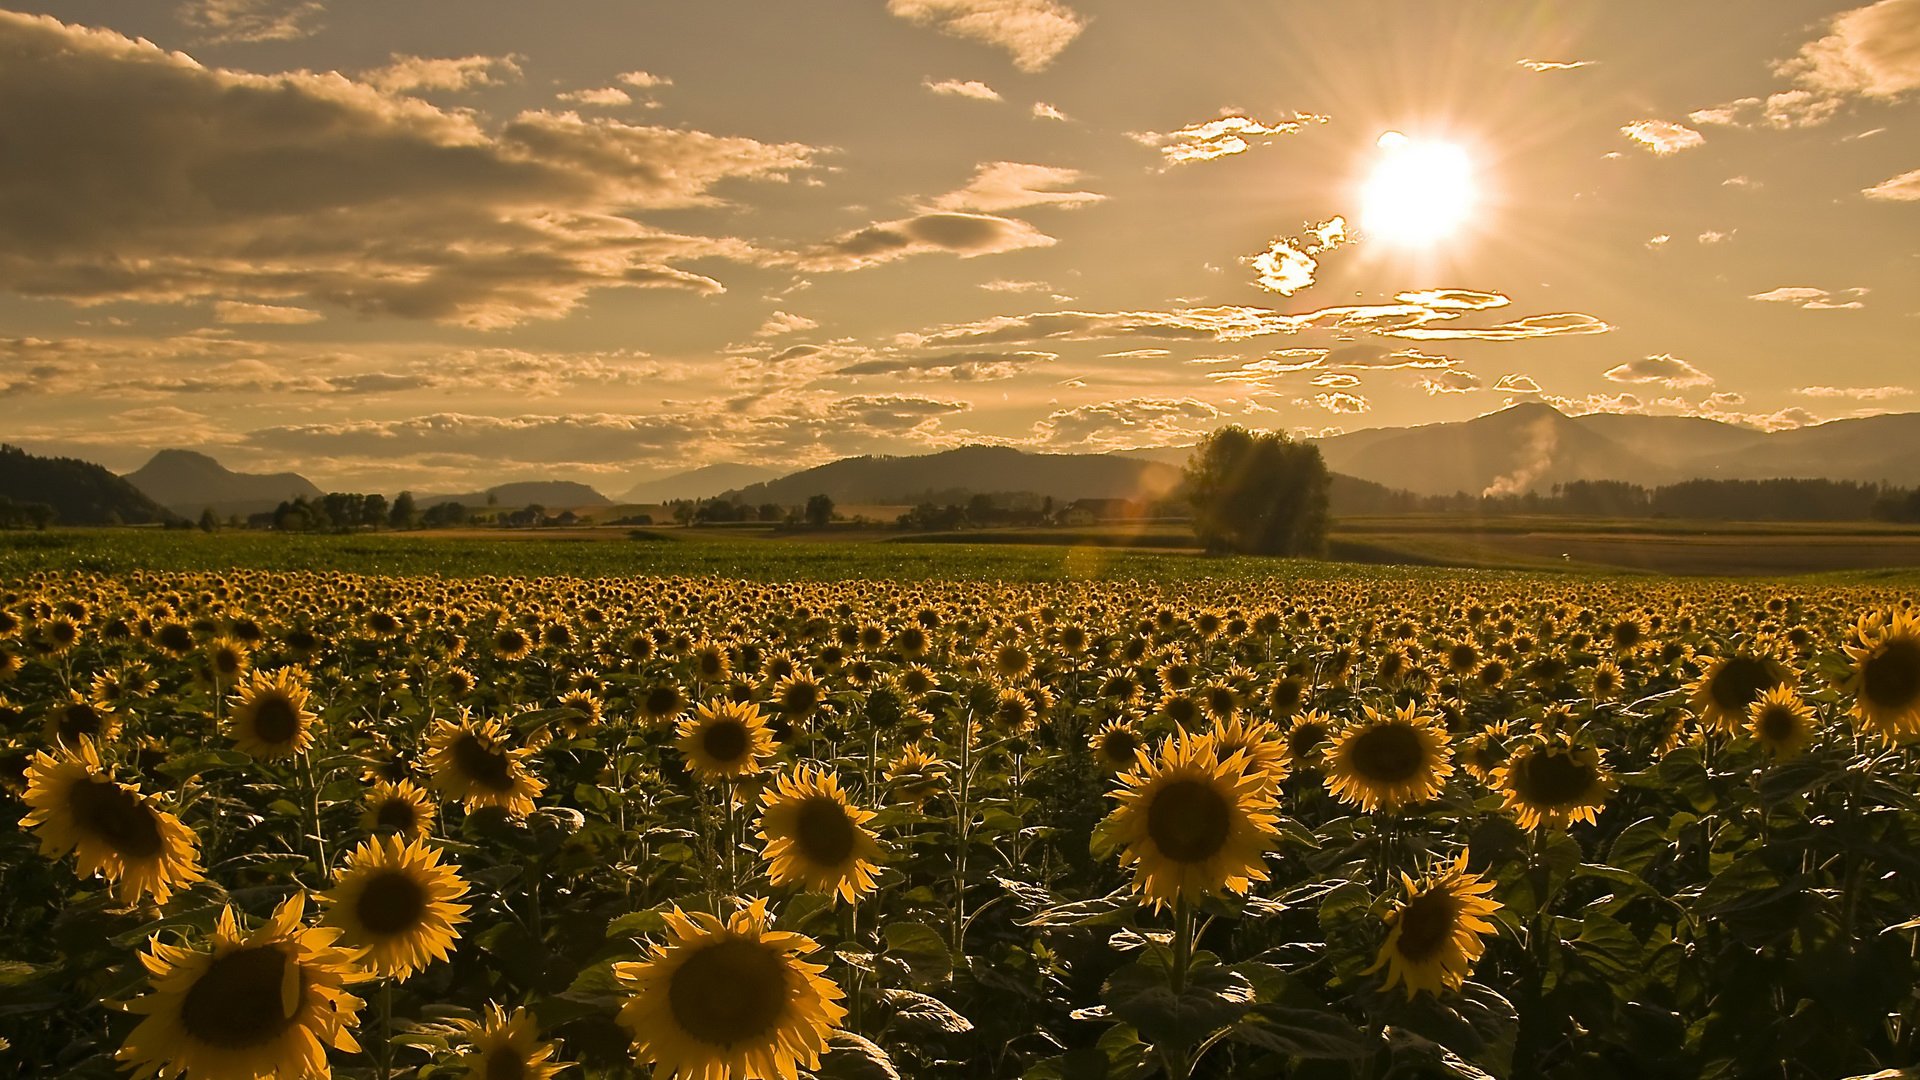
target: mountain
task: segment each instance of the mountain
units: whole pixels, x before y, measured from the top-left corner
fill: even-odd
[[[1064,502],[1082,498],[1154,498],[1169,492],[1179,481],[1179,469],[1161,463],[1101,454],[1040,454],[1007,447],[969,446],[922,456],[869,456],[845,459],[730,492],[728,496],[749,504],[801,505],[814,494],[826,494],[839,504],[910,503],[957,493],[1031,492]]]
[[[416,496],[416,505],[421,508],[456,502],[472,509],[491,505],[508,509],[518,509],[531,505],[538,505],[550,510],[556,510],[612,505],[612,501],[588,485],[564,481],[525,481],[498,485],[479,492],[445,495]]]
[[[311,500],[324,494],[318,487],[297,473],[251,474],[229,470],[212,457],[192,451],[172,449],[159,451],[148,463],[123,478],[156,502],[181,515],[194,518],[209,506],[221,517],[271,511],[281,502],[303,496]]]
[[[1698,417],[1592,414],[1570,418],[1544,403],[1526,403],[1470,420],[1412,427],[1369,429],[1317,440],[1330,470],[1425,495],[1519,493],[1577,480],[1618,480],[1653,486],[1691,479],[1824,479],[1920,485],[1920,413],[1845,419],[1771,433]]]
[[[644,504],[662,503],[677,499],[706,499],[730,490],[775,479],[783,474],[778,469],[735,463],[720,463],[639,482],[619,497],[621,503]]]
[[[101,466],[76,459],[36,457],[12,446],[0,444],[0,500],[14,504],[41,504],[52,508],[54,524],[76,525],[149,524],[172,520],[176,516],[125,480]]]

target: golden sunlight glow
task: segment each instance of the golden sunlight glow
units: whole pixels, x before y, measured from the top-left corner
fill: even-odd
[[[1453,234],[1466,221],[1474,206],[1476,195],[1472,164],[1463,148],[1449,143],[1417,141],[1397,131],[1388,131],[1378,139],[1379,157],[1362,189],[1362,228],[1367,236],[1396,245],[1428,246]]]

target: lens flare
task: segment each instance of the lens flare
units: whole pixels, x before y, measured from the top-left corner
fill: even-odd
[[[1378,141],[1380,156],[1362,189],[1362,228],[1369,237],[1402,246],[1427,246],[1453,235],[1468,220],[1476,201],[1472,163],[1464,149],[1451,143],[1418,141],[1396,131],[1388,131]]]

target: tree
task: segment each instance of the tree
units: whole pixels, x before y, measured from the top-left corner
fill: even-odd
[[[1236,425],[1214,431],[1196,448],[1185,469],[1186,488],[1193,511],[1194,531],[1208,551],[1258,554],[1303,555],[1322,553],[1325,549],[1331,476],[1317,447],[1293,440],[1281,432],[1254,433]]]
[[[201,531],[209,533],[215,532],[220,526],[219,518],[211,506],[205,508],[199,518],[198,526]]]
[[[817,494],[809,497],[805,505],[804,517],[809,524],[816,527],[823,527],[832,521],[835,509],[833,500],[827,494]]]
[[[418,523],[419,515],[414,497],[410,491],[401,491],[392,502],[389,512],[389,526],[398,529],[413,529]]]

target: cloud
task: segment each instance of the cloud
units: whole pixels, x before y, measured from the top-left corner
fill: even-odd
[[[1319,262],[1314,256],[1345,246],[1349,241],[1344,217],[1336,216],[1325,222],[1309,225],[1305,234],[1273,240],[1266,251],[1241,259],[1256,270],[1256,284],[1267,290],[1289,296],[1313,285]]]
[[[1077,170],[1030,164],[1002,161],[979,165],[973,180],[963,188],[934,199],[930,205],[937,210],[993,213],[1032,206],[1051,206],[1076,210],[1104,200],[1106,195],[1084,190],[1063,190],[1079,182],[1081,175]]]
[[[477,55],[457,58],[431,58],[393,53],[387,66],[362,72],[360,80],[387,93],[402,94],[426,91],[457,92],[517,80],[523,75],[517,58],[512,56],[493,57]]]
[[[558,95],[558,100],[593,107],[617,107],[632,104],[632,97],[627,92],[616,87],[606,87],[575,90]]]
[[[1480,377],[1468,371],[1455,368],[1421,375],[1421,386],[1429,396],[1472,392],[1481,389],[1484,384]]]
[[[1000,293],[1035,292],[1051,292],[1051,285],[1043,281],[1004,279],[996,279],[978,284],[978,288],[986,291]]]
[[[1688,116],[1693,123],[1747,128],[1762,127],[1783,130],[1822,125],[1831,119],[1843,105],[1842,99],[1805,90],[1792,90],[1775,93],[1764,99],[1757,97],[1742,98],[1724,105],[1694,111]]]
[[[444,109],[332,73],[261,75],[212,68],[118,34],[0,10],[0,125],[10,143],[0,168],[0,289],[79,302],[297,299],[367,313],[493,328],[566,314],[593,290],[627,286],[718,292],[719,282],[672,265],[683,259],[720,257],[761,262],[762,256],[740,240],[670,234],[633,219],[638,210],[724,205],[711,189],[731,179],[782,179],[813,164],[815,148],[539,111],[522,113],[491,129],[470,111]]]
[[[837,374],[854,376],[883,375],[910,381],[951,381],[960,382],[989,381],[1010,378],[1030,367],[1057,359],[1057,353],[1037,351],[979,352],[908,357],[886,357],[866,360],[839,369]]]
[[[317,31],[319,18],[325,11],[320,0],[188,0],[177,9],[181,23],[201,32],[202,39],[210,43],[220,44],[294,40],[306,37]]]
[[[1828,35],[1804,46],[1796,57],[1780,65],[1779,72],[1810,88],[1829,93],[1891,98],[1920,87],[1920,0],[1882,0],[1833,17]]]
[[[817,328],[819,324],[815,320],[783,311],[775,310],[762,325],[753,335],[761,338],[774,337]]]
[[[1371,410],[1371,402],[1362,396],[1344,392],[1334,392],[1315,395],[1311,400],[1313,405],[1332,413],[1354,415],[1363,414]]]
[[[1714,379],[1687,361],[1667,354],[1657,354],[1626,362],[1606,371],[1603,376],[1611,381],[1634,384],[1658,383],[1670,388],[1681,388],[1714,385]]]
[[[673,85],[673,81],[670,77],[662,76],[644,71],[637,70],[624,73],[619,76],[617,81],[636,89],[647,90],[665,87]]]
[[[288,325],[312,323],[321,321],[326,317],[323,313],[299,307],[254,304],[231,301],[220,301],[215,304],[215,316],[217,321],[224,324],[271,324]]]
[[[1666,156],[1703,145],[1706,140],[1697,130],[1673,122],[1654,120],[1641,120],[1620,128],[1621,133],[1656,155]]]
[[[1099,451],[1180,444],[1194,441],[1211,429],[1221,414],[1213,405],[1197,399],[1140,397],[1085,405],[1055,411],[1034,426],[1035,437],[1049,447]]]
[[[920,254],[945,252],[968,258],[1052,245],[1057,241],[1024,221],[986,214],[931,212],[904,219],[873,224],[801,253],[796,263],[806,270],[831,271],[857,270]]]
[[[1400,302],[1441,310],[1482,311],[1508,306],[1511,302],[1510,298],[1498,293],[1465,289],[1434,289],[1430,290],[1401,292],[1394,297]]]
[[[982,101],[1002,101],[1001,95],[991,87],[982,82],[971,80],[948,80],[936,81],[929,77],[923,81],[923,86],[935,95],[959,97]]]
[[[1310,381],[1310,385],[1326,389],[1335,390],[1351,389],[1360,385],[1361,381],[1358,377],[1347,372],[1325,371],[1314,376]]]
[[[1658,251],[1662,249],[1670,242],[1672,238],[1670,234],[1659,234],[1650,238],[1645,242],[1645,246],[1650,250]]]
[[[1587,60],[1571,61],[1554,61],[1530,59],[1523,59],[1515,62],[1520,66],[1537,73],[1574,70],[1595,65],[1598,61]]]
[[[1715,230],[1707,230],[1697,235],[1697,243],[1704,245],[1716,245],[1730,241],[1734,233]]]
[[[1486,328],[1471,328],[1446,326],[1434,327],[1416,326],[1386,331],[1389,336],[1413,340],[1470,340],[1511,341],[1566,336],[1580,336],[1610,332],[1614,327],[1596,317],[1582,313],[1558,313],[1530,317]]]
[[[1525,374],[1505,374],[1498,379],[1492,389],[1496,392],[1515,394],[1542,394],[1542,389],[1533,378]]]
[[[1310,124],[1327,122],[1329,117],[1295,112],[1292,119],[1266,124],[1243,115],[1226,115],[1217,119],[1190,125],[1168,133],[1130,132],[1129,137],[1142,144],[1157,149],[1168,163],[1174,165],[1213,160],[1246,152],[1257,142],[1263,145],[1280,136],[1296,134]]]
[[[1051,0],[888,0],[887,12],[922,26],[929,26],[946,35],[980,42],[1006,50],[1019,70],[1031,72],[1046,68],[1084,29],[1087,21],[1073,10]]]
[[[1920,169],[1916,169],[1862,190],[1862,194],[1871,199],[1886,201],[1920,201]]]
[[[1069,122],[1070,118],[1056,106],[1043,102],[1036,101],[1031,107],[1031,115],[1036,119],[1040,119],[1064,122]]]
[[[1796,389],[1792,392],[1802,396],[1824,399],[1844,398],[1857,400],[1874,401],[1886,400],[1891,398],[1912,395],[1914,391],[1905,387],[1887,385],[1874,387],[1851,387],[1809,386]]]
[[[1788,286],[1750,295],[1748,299],[1770,303],[1781,303],[1806,310],[1858,310],[1865,307],[1864,303],[1857,299],[1846,301],[1837,300],[1836,294],[1824,289]],[[1841,295],[1858,296],[1864,295],[1868,290],[1861,288],[1843,290]]]

